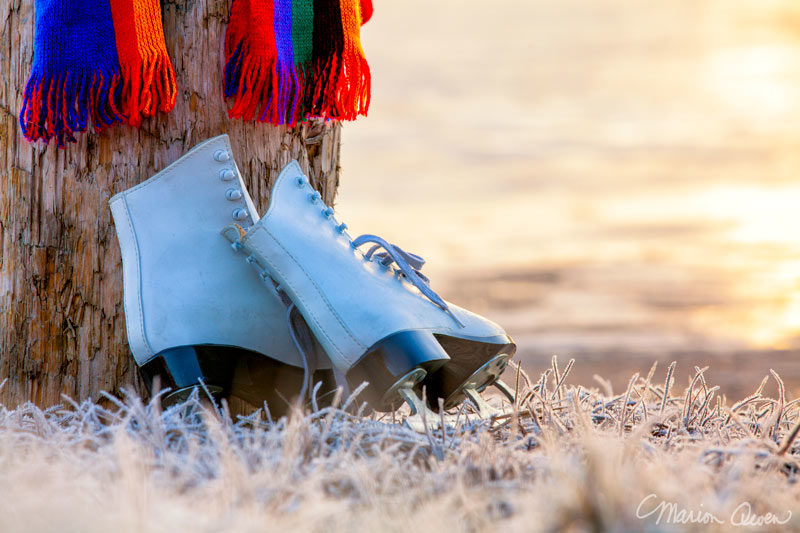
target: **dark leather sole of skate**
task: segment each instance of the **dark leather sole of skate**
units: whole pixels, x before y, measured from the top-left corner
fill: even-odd
[[[238,347],[211,345],[196,345],[177,347],[163,351],[140,368],[140,372],[151,394],[157,385],[161,390],[170,389],[162,398],[162,406],[167,407],[184,400],[197,388],[202,395],[210,394],[215,401],[225,398],[237,397],[256,407],[262,407],[266,401],[272,415],[279,416],[286,414],[302,389],[304,377],[304,369],[279,362],[267,356]],[[318,405],[325,406],[332,398],[336,389],[335,379],[331,370],[318,370],[313,373],[313,383],[322,383],[317,395]]]
[[[465,391],[483,392],[487,387],[495,384],[516,351],[516,346],[509,336],[499,336],[488,338],[462,338],[445,335],[435,335],[438,341],[451,359],[437,371],[428,375],[424,382],[426,399],[430,408],[438,412],[440,398],[444,399],[444,408],[449,409],[463,402],[467,395]]]

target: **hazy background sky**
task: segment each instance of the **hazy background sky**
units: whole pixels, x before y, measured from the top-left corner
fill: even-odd
[[[733,383],[758,381],[767,367],[774,366],[797,387],[800,381],[800,279],[800,9],[792,0],[613,0],[376,1],[375,15],[361,33],[373,75],[373,99],[369,117],[346,125],[343,137],[343,174],[337,209],[354,234],[376,233],[426,258],[434,287],[447,298],[486,314],[506,327],[520,344],[520,359],[534,372],[554,353],[584,361],[584,371],[629,376],[630,370],[675,357],[721,369]]]

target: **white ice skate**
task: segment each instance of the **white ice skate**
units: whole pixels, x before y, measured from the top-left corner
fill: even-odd
[[[513,341],[499,326],[484,318],[444,301],[430,287],[427,279],[420,271],[423,261],[376,236],[365,235],[353,240],[310,184],[295,161],[284,169],[274,184],[268,212],[247,231],[235,222],[222,231],[262,273],[262,278],[269,279],[294,302],[333,364],[346,378],[352,388],[367,380],[365,398],[376,410],[387,410],[404,398],[418,411],[421,403],[408,397],[412,390],[425,386],[430,405],[438,406],[438,397],[445,399],[445,407],[452,407],[469,395],[496,381],[515,349]]]
[[[261,283],[246,264],[231,253],[229,245],[219,234],[220,228],[233,221],[247,228],[258,215],[240,176],[226,134],[204,142],[148,180],[111,198],[110,203],[123,258],[124,300],[128,340],[135,359],[149,387],[158,375],[162,386],[174,389],[167,400],[178,401],[201,382],[215,395],[236,395],[260,407],[266,400],[279,409],[310,385],[308,378],[323,382],[326,391],[335,385],[330,370],[321,370],[311,378],[308,358],[321,351],[309,335],[297,340],[307,345],[299,350],[290,330],[287,304],[274,295],[265,294]],[[302,316],[293,316],[296,328],[302,328]],[[321,357],[317,368],[329,367],[325,358]]]

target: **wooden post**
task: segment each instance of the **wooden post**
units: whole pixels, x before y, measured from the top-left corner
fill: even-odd
[[[222,93],[222,45],[228,14],[228,0],[167,0],[161,4],[167,46],[175,68],[179,95],[174,111],[146,120],[140,129],[117,125],[101,135],[85,134],[66,148],[30,144],[23,139],[17,120],[33,53],[33,1],[0,0],[2,27],[0,102],[3,122],[0,131],[0,369],[0,380],[9,379],[0,392],[0,402],[10,407],[29,400],[44,407],[61,401],[62,393],[77,399],[96,398],[101,390],[116,393],[125,386],[142,393],[143,388],[127,345],[122,298],[122,275],[120,253],[107,200],[114,194],[147,179],[205,138],[228,132],[237,161],[260,214],[267,205],[269,187],[283,165],[296,158],[329,203],[333,201],[338,181],[340,125],[312,122],[293,129],[228,120]]]

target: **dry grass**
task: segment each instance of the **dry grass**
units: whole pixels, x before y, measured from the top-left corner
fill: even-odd
[[[554,359],[552,368],[533,381],[522,373],[510,378],[519,389],[519,406],[504,405],[507,414],[485,421],[463,408],[457,428],[420,435],[390,421],[404,417],[402,412],[379,418],[354,415],[350,406],[323,409],[273,421],[262,412],[233,420],[224,412],[205,407],[196,398],[165,412],[131,397],[110,410],[89,402],[42,410],[30,405],[0,411],[0,531],[104,531],[408,531],[413,533],[500,530],[507,531],[637,531],[730,529],[732,512],[746,501],[757,516],[771,511],[783,520],[792,512],[791,523],[776,528],[797,527],[800,495],[797,482],[800,445],[794,441],[800,422],[800,400],[785,399],[780,377],[773,372],[751,396],[732,404],[704,380],[704,369],[697,369],[690,387],[681,392],[671,381],[673,369],[632,376],[628,389],[617,395],[600,379],[600,389],[569,385],[569,364],[561,370]],[[676,503],[675,511],[713,514],[725,524],[678,524],[688,516],[677,514],[637,518],[637,507],[648,494],[656,494],[643,506],[651,509],[661,500]],[[776,398],[765,396],[770,381],[778,385]]]

